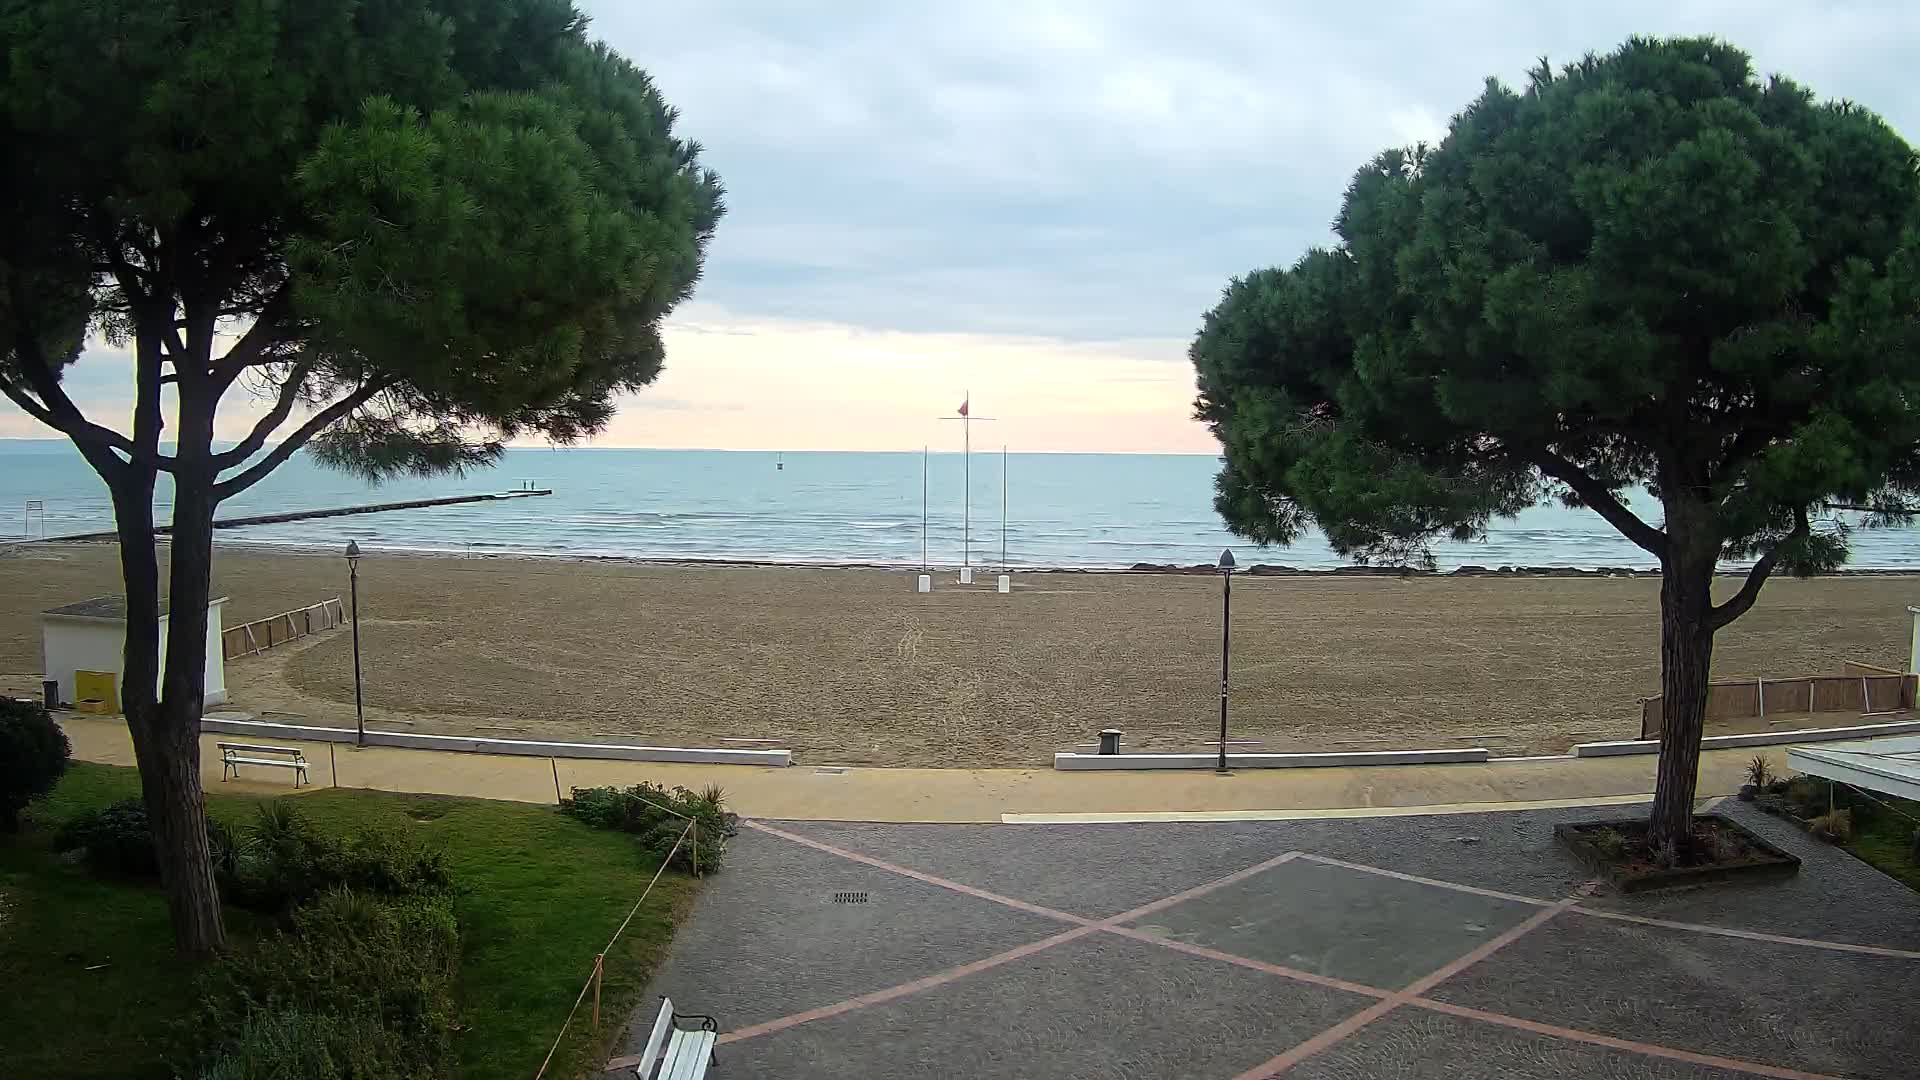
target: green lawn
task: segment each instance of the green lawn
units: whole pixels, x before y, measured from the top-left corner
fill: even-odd
[[[1844,846],[1852,854],[1916,890],[1920,890],[1920,865],[1913,860],[1913,837],[1920,815],[1920,803],[1876,795],[1880,803],[1867,815],[1856,815],[1855,837]]]
[[[591,968],[592,962],[653,875],[628,835],[591,829],[546,807],[478,800],[329,789],[296,798],[299,811],[326,832],[364,823],[421,831],[443,844],[455,876],[463,957],[457,986],[464,1028],[457,1036],[459,1077],[527,1079],[533,1075]],[[154,887],[103,881],[48,851],[52,822],[139,792],[132,769],[76,763],[56,792],[32,811],[36,827],[16,837],[0,837],[0,987],[0,1057],[8,1076],[166,1078],[194,1003],[191,968],[173,956],[164,903]],[[692,878],[666,874],[607,961],[601,1037],[591,1037],[583,1010],[548,1075],[584,1076],[600,1062],[697,888]],[[236,824],[251,818],[258,798],[209,795],[210,812]],[[229,908],[228,925],[238,947],[264,926],[259,917]]]

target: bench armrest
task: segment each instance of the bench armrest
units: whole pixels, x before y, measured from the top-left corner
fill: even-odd
[[[686,1014],[674,1012],[671,1016],[676,1023],[682,1021],[700,1021],[700,1028],[706,1031],[718,1033],[717,1020],[713,1016],[704,1014]]]

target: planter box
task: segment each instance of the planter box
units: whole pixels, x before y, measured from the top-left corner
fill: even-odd
[[[1696,815],[1695,820],[1713,822],[1718,828],[1734,831],[1755,851],[1755,858],[1737,863],[1711,864],[1667,869],[1627,867],[1598,848],[1590,839],[1590,832],[1609,827],[1625,833],[1646,829],[1645,818],[1555,825],[1555,838],[1564,848],[1623,893],[1733,881],[1746,882],[1784,879],[1798,873],[1801,860],[1721,815]]]

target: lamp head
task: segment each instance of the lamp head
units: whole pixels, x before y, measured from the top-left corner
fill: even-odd
[[[1235,559],[1230,549],[1223,549],[1219,557],[1218,566],[1222,573],[1231,573],[1236,565]]]
[[[349,563],[350,569],[357,567],[357,563],[361,557],[361,551],[356,541],[350,540],[345,551],[345,557]]]

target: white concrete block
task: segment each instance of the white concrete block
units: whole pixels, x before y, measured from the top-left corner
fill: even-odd
[[[1011,576],[1006,574],[1000,574],[997,579],[997,592],[1004,594],[1010,593],[1011,589]]]
[[[1492,759],[1489,749],[1476,747],[1395,751],[1298,753],[1228,753],[1227,760],[1229,768],[1285,768],[1413,764],[1480,763]],[[1218,762],[1218,753],[1146,753],[1102,755],[1062,752],[1055,755],[1055,770],[1121,770],[1214,768]]]
[[[960,584],[966,585],[970,585],[974,583],[974,575],[972,567],[964,567],[959,572],[958,580]]]
[[[932,578],[930,574],[920,574],[917,577],[916,591],[920,593],[930,593],[932,590]]]

